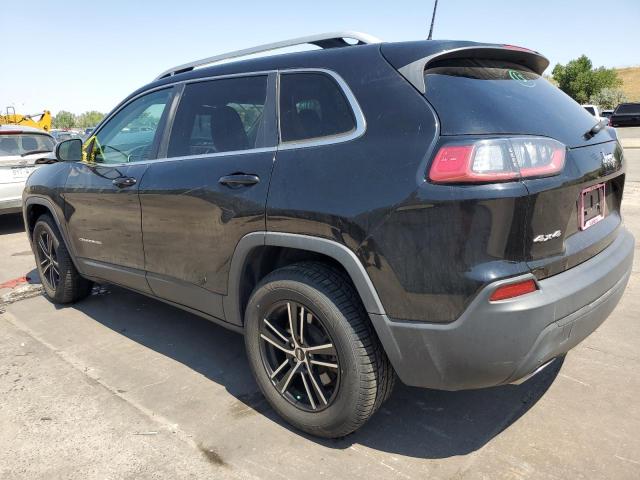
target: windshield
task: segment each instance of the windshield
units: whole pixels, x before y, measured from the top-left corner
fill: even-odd
[[[442,135],[479,134],[523,134],[540,135],[554,138],[570,146],[584,143],[583,134],[594,126],[594,118],[572,99],[539,75],[523,66],[500,60],[466,59],[451,59],[433,63],[425,72],[426,96],[437,112],[441,122]]]
[[[640,114],[640,103],[635,103],[637,104],[620,104],[617,108],[615,112],[617,114]]]
[[[585,110],[592,115],[595,116],[595,109],[592,107],[584,107]]]
[[[54,146],[54,142],[48,135],[32,134],[16,134],[4,135],[0,134],[0,156],[13,156],[24,155],[33,152],[49,152],[53,150]]]

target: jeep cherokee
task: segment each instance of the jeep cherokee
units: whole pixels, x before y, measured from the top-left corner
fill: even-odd
[[[56,162],[33,172],[24,191],[24,217],[46,295],[56,303],[76,302],[90,293],[91,282],[111,282],[172,304],[244,334],[249,361],[258,386],[275,410],[295,427],[319,436],[340,437],[358,429],[390,395],[396,375],[407,385],[449,390],[472,389],[516,382],[535,373],[582,341],[604,321],[622,296],[631,271],[635,240],[623,225],[620,212],[625,176],[624,154],[613,129],[607,128],[541,76],[549,62],[537,52],[516,46],[456,41],[376,42],[367,35],[349,32],[308,37],[213,57],[173,68],[130,95],[100,123],[87,141],[69,140],[56,145]],[[221,63],[232,58],[306,42],[321,49]]]

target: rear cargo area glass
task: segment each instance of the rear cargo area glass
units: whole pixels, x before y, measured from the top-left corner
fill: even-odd
[[[450,59],[432,63],[425,71],[426,97],[436,110],[441,122],[441,134],[446,135],[477,134],[525,134],[546,136],[557,139],[570,147],[583,146],[586,142],[584,135],[595,123],[594,117],[568,96],[545,79],[525,67],[504,61],[475,59]]]

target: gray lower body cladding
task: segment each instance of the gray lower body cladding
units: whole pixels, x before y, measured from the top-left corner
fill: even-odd
[[[396,321],[384,315],[370,314],[379,337],[399,377],[407,385],[448,390],[481,388],[510,383],[529,374],[550,360],[565,353],[582,341],[604,322],[620,300],[631,273],[635,240],[626,229],[622,228],[617,239],[606,249],[589,260],[569,270],[538,282],[539,291],[500,302],[489,302],[489,296],[499,285],[519,279],[534,278],[529,275],[498,281],[483,289],[459,318],[453,322],[445,324],[402,321]]]

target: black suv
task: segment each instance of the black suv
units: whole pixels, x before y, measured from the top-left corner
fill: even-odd
[[[609,124],[614,127],[633,126],[640,126],[640,103],[621,103],[617,107],[611,115],[609,119]]]
[[[198,67],[220,60],[271,48],[251,49],[174,68],[129,96],[108,115],[84,144],[72,139],[56,146],[57,162],[31,174],[24,193],[24,216],[46,295],[57,304],[77,301],[89,293],[91,282],[112,282],[187,310],[245,335],[247,354],[258,385],[275,410],[294,426],[318,436],[339,437],[358,429],[391,394],[396,373],[406,385],[452,390],[471,389],[517,382],[545,367],[583,340],[601,324],[620,300],[631,272],[635,240],[623,225],[620,212],[625,176],[623,153],[613,130],[597,123],[583,108],[540,76],[549,62],[537,52],[514,46],[455,41],[370,43],[366,36],[336,34],[301,39],[322,49]]]

